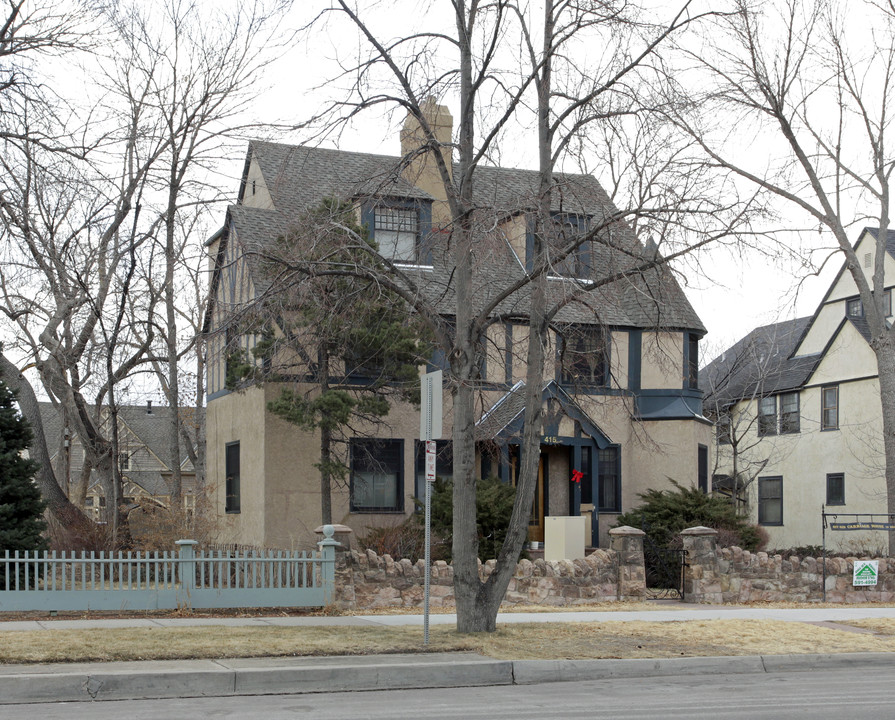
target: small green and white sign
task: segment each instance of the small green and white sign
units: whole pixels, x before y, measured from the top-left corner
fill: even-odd
[[[878,560],[862,561],[859,560],[854,562],[853,581],[853,586],[876,586],[878,577]]]

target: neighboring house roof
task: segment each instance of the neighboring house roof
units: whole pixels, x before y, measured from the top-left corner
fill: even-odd
[[[304,213],[327,197],[354,198],[410,198],[429,201],[431,196],[401,178],[401,158],[254,141],[250,145],[240,197],[242,201],[250,160],[256,159],[276,209],[261,209],[242,205],[230,206],[222,242],[227,243],[234,234],[244,249],[257,294],[267,291],[270,279],[257,258]],[[564,305],[556,316],[557,322],[598,323],[618,327],[685,329],[701,334],[706,331],[668,267],[631,274],[583,295],[574,278],[550,278],[548,285],[548,301]],[[475,203],[502,218],[533,210],[537,197],[538,175],[535,171],[481,166],[476,172]],[[554,211],[589,215],[598,219],[614,216],[618,212],[596,179],[590,175],[557,175],[553,201]],[[602,243],[594,244],[591,266],[599,268],[602,276],[629,271],[656,255],[654,248],[644,248],[626,222],[614,222],[603,234],[612,239],[611,247]],[[514,283],[525,284],[524,258],[516,258],[504,242],[484,249],[476,262],[487,263],[487,272],[477,272],[473,297],[482,304]],[[445,316],[456,312],[451,279],[453,266],[446,247],[434,249],[431,266],[403,268],[408,273],[416,276],[429,301]],[[502,302],[496,311],[511,317],[527,317],[530,293],[524,287]]]
[[[798,388],[805,382],[821,358],[821,353],[792,357],[793,352],[812,318],[805,317],[759,327],[716,358],[700,371],[699,385],[706,393],[705,407],[726,405],[738,400],[781,392]]]
[[[125,479],[138,485],[151,495],[166,495],[170,492],[166,478],[172,471],[172,464],[169,458],[167,433],[172,414],[170,408],[163,406],[157,407],[141,406],[119,406],[119,421],[131,432],[138,443],[145,448],[159,461],[160,468],[146,468],[132,467],[122,471],[122,475]],[[61,415],[50,402],[39,402],[44,432],[51,457],[55,457],[63,431]],[[192,487],[192,469],[189,462],[189,456],[181,437],[181,451],[180,466],[187,471],[184,477],[184,489]],[[197,408],[181,408],[181,412],[195,413]],[[204,408],[198,408],[200,423],[204,416]],[[90,484],[92,488],[98,481],[93,474]],[[133,450],[133,440],[128,443]]]

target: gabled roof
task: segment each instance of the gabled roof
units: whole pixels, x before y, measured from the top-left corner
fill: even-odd
[[[124,478],[139,485],[151,495],[163,495],[169,492],[165,475],[169,475],[173,467],[169,457],[167,432],[172,415],[170,408],[165,406],[154,407],[142,405],[140,406],[119,406],[119,419],[148,450],[165,466],[165,470],[142,470],[135,468],[122,471]],[[61,416],[51,402],[39,402],[44,431],[50,454],[54,456],[63,432]],[[180,466],[188,465],[188,454],[181,438],[181,457],[179,461]],[[190,487],[194,484],[189,474],[184,476],[184,487]],[[182,408],[181,412],[196,412],[197,408]],[[205,408],[198,408],[200,422]],[[91,486],[96,483],[95,474],[91,479]]]
[[[699,385],[706,393],[706,407],[714,405],[724,406],[738,400],[792,390],[800,387],[808,378],[821,358],[821,353],[794,357],[792,355],[812,317],[806,317],[758,327],[702,369],[699,375]]]
[[[256,256],[290,228],[300,215],[329,196],[356,200],[368,198],[412,198],[429,203],[431,196],[401,177],[401,158],[255,141],[250,143],[240,200],[244,197],[250,160],[256,159],[276,209],[259,209],[240,205],[230,206],[222,242],[229,242],[234,235],[246,252],[257,294],[269,287],[269,275],[260,267]],[[632,274],[583,295],[579,283],[569,278],[551,278],[548,284],[549,301],[564,305],[555,318],[558,322],[597,323],[618,327],[685,329],[702,334],[706,331],[668,267]],[[474,197],[479,207],[501,218],[532,210],[537,199],[538,175],[535,171],[481,166],[477,171]],[[477,273],[473,295],[483,306],[494,294],[525,280],[524,258],[518,259],[502,240],[483,248],[475,261],[488,270]],[[596,179],[588,175],[557,175],[553,210],[604,218],[616,214],[616,209]],[[591,265],[606,275],[628,271],[654,256],[655,249],[645,249],[625,222],[616,222],[604,233],[612,238],[612,247],[595,243]],[[430,302],[445,316],[455,312],[452,278],[453,264],[445,247],[433,251],[432,266],[405,268],[405,272],[415,276]],[[502,301],[497,312],[522,319],[528,315],[529,292],[524,288]]]
[[[521,439],[525,406],[525,382],[520,380],[489,409],[475,424],[475,441]],[[545,383],[542,392],[542,403],[552,399],[557,400],[564,415],[580,423],[582,430],[594,440],[601,449],[612,444],[611,440],[563,388],[554,379]]]

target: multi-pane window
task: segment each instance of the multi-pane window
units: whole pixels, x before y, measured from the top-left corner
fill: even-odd
[[[839,428],[839,387],[836,385],[822,388],[822,405],[821,430],[834,430]]]
[[[587,231],[587,219],[580,216],[563,214],[554,216],[553,234],[547,241],[548,257],[550,264],[550,274],[557,276],[577,278],[588,278],[591,273],[591,242],[583,242],[574,248],[563,258],[559,257],[576,239]]]
[[[758,428],[758,434],[761,436],[775,435],[777,432],[777,400],[776,396],[768,396],[759,399]]]
[[[400,262],[414,263],[418,262],[419,217],[417,209],[409,209],[385,207],[377,207],[374,213],[374,237],[382,256]]]
[[[759,478],[758,487],[758,522],[762,525],[783,525],[783,478],[779,476]]]
[[[352,511],[364,512],[397,511],[403,510],[403,441],[399,439],[352,439],[350,447],[351,459],[350,505]]]
[[[603,386],[607,384],[608,377],[606,344],[602,328],[597,325],[572,325],[565,328],[560,339],[560,352],[559,365],[561,382],[568,385],[589,386]]]
[[[774,396],[760,397],[758,404],[758,435],[763,436],[796,433],[800,432],[800,401],[798,392],[789,392]]]
[[[845,505],[844,473],[831,473],[826,476],[827,485],[826,500],[826,505]]]
[[[780,434],[797,433],[800,431],[800,404],[798,391],[789,393],[784,393],[779,396],[780,400]]]
[[[852,318],[860,318],[864,316],[864,309],[862,300],[859,298],[850,298],[846,300],[846,316]],[[886,317],[892,316],[891,290],[885,290],[883,297],[883,310]]]
[[[621,495],[619,461],[619,448],[614,446],[598,450],[599,491],[598,506],[600,512],[621,512]]]
[[[225,513],[240,513],[240,442],[228,443],[225,447]]]

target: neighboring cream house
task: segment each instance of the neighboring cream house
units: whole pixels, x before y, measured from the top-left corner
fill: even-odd
[[[167,434],[171,417],[168,407],[146,406],[121,406],[118,413],[119,449],[119,465],[122,478],[122,504],[134,505],[145,499],[166,506],[170,500],[169,482],[173,471],[168,456]],[[84,462],[84,451],[77,434],[65,427],[60,413],[50,402],[40,402],[42,421],[55,474],[72,499],[76,497],[75,487],[81,479]],[[103,520],[107,499],[96,475],[93,471],[87,480],[84,511],[96,521]],[[184,509],[191,510],[195,507],[196,474],[187,452],[183,447],[180,462]],[[101,427],[107,428],[111,416],[105,408]],[[181,408],[181,414],[196,413],[194,408]]]
[[[227,358],[235,347],[248,357],[261,336],[242,333],[235,318],[261,296],[276,290],[259,267],[258,254],[292,229],[295,217],[329,197],[351,201],[379,248],[408,274],[444,318],[453,317],[447,202],[431,158],[419,155],[414,121],[408,120],[402,133],[402,158],[255,141],[249,145],[237,203],[229,208],[222,229],[207,243],[212,265],[211,305],[206,320],[208,347],[207,460],[209,484],[216,489],[222,541],[270,547],[307,547],[320,520],[319,438],[266,411],[267,403],[278,396],[284,384],[250,385],[232,393],[226,386]],[[545,515],[590,515],[592,544],[605,544],[616,514],[637,504],[637,493],[675,481],[707,488],[711,426],[702,415],[702,394],[697,385],[698,342],[705,330],[673,276],[667,269],[647,270],[582,294],[580,280],[625,269],[656,252],[642,246],[627,225],[616,223],[607,232],[613,243],[589,242],[554,266],[548,282],[551,302],[567,301],[552,323],[543,397],[545,408],[539,485],[530,527],[530,540],[543,540]],[[361,534],[376,525],[395,525],[414,511],[413,497],[422,495],[423,455],[419,441],[419,411],[409,403],[395,405],[374,438],[350,438],[344,460],[352,468],[347,483],[334,489],[333,519]],[[488,327],[479,388],[480,419],[476,428],[477,472],[514,482],[522,420],[521,390],[525,374],[528,292],[524,287],[499,304],[500,318]],[[476,297],[484,299],[524,278],[531,251],[530,215],[535,206],[537,173],[509,168],[480,167],[474,184],[483,230],[476,270]],[[565,175],[557,177],[553,212],[566,232],[579,232],[615,208],[593,176]],[[428,109],[449,154],[453,120],[445,107],[430,104]],[[286,382],[303,392],[313,392],[314,361],[310,357]],[[439,441],[439,475],[452,475],[450,443]],[[443,438],[451,437],[451,400],[445,393]],[[443,358],[433,357],[430,364],[445,367]]]
[[[869,332],[856,286],[844,264],[813,316],[760,327],[710,363],[700,374],[700,383],[706,393],[706,413],[717,420],[717,446],[713,483],[716,491],[737,496],[740,507],[748,509],[749,518],[767,528],[771,549],[822,544],[822,507],[829,513],[886,513],[885,473],[877,363],[869,344]],[[884,532],[864,536],[857,533],[827,533],[828,547],[863,545],[871,549],[887,546]],[[874,229],[863,230],[855,247],[869,280],[873,267]],[[885,278],[895,278],[895,244],[890,236],[885,261]],[[887,286],[886,298],[891,316],[891,288]]]

